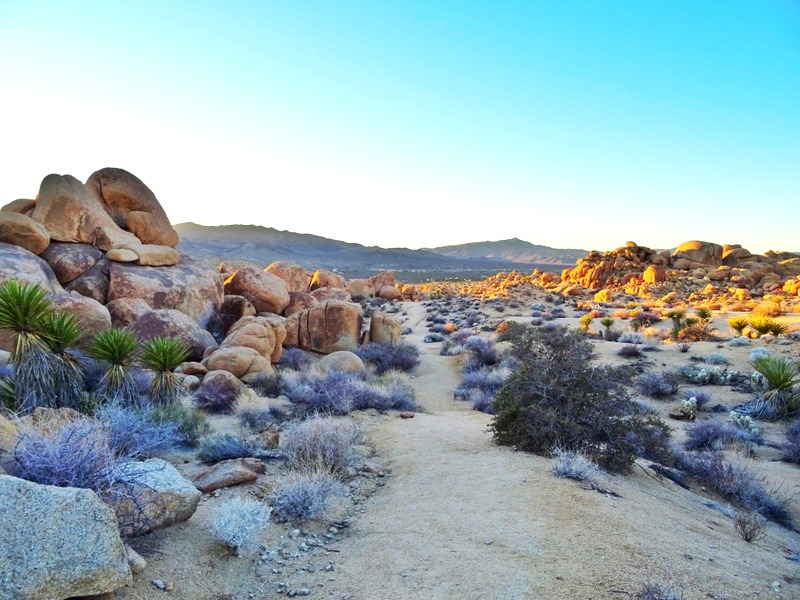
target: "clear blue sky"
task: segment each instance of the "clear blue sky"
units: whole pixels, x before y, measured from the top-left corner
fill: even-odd
[[[800,3],[796,0],[655,1],[387,2],[45,2],[0,0],[0,203],[35,195],[46,173],[70,173],[83,180],[98,167],[117,166],[135,173],[153,189],[174,222],[192,221],[204,224],[252,223],[373,245],[417,247],[517,237],[549,246],[609,249],[631,240],[660,249],[691,239],[741,244],[753,251],[800,249]]]

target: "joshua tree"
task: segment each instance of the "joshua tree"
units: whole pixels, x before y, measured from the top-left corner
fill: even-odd
[[[37,407],[54,406],[53,388],[49,377],[53,360],[46,344],[45,324],[53,308],[44,290],[38,285],[9,280],[0,287],[0,331],[13,332],[14,338],[11,359],[14,365],[14,395],[18,410],[28,412]]]
[[[149,387],[149,394],[153,403],[162,406],[170,405],[177,399],[182,388],[182,381],[175,375],[174,370],[188,357],[188,351],[181,341],[173,338],[157,337],[144,344],[140,358],[141,363],[147,368],[155,372],[155,376]]]
[[[131,332],[117,327],[99,332],[95,335],[88,349],[89,355],[105,364],[107,368],[97,387],[97,393],[103,400],[118,402],[124,406],[138,405],[138,395],[135,382],[131,373],[138,351],[137,337]]]
[[[81,403],[81,399],[85,390],[85,374],[82,366],[70,349],[79,341],[81,334],[76,317],[62,311],[49,314],[44,325],[44,330],[46,334],[45,342],[52,355],[51,378],[55,405],[59,407],[67,407],[79,410]]]

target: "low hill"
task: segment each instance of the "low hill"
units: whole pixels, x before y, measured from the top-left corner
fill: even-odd
[[[500,260],[519,263],[568,267],[574,266],[576,261],[587,254],[587,250],[577,249],[558,249],[535,244],[516,238],[506,240],[478,242],[444,246],[425,249],[432,252],[446,256],[458,258],[480,258]]]

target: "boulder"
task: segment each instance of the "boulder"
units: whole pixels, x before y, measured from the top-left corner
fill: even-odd
[[[252,458],[239,458],[237,459],[223,460],[197,474],[193,479],[195,485],[202,493],[208,493],[223,488],[241,484],[255,482],[259,475],[266,473],[266,466],[260,459]]]
[[[396,283],[394,273],[390,271],[384,271],[368,278],[369,284],[377,291],[386,286],[395,287]]]
[[[124,298],[107,303],[106,309],[108,309],[111,319],[113,325],[117,327],[128,327],[145,314],[153,310],[145,301],[137,298]]]
[[[666,270],[664,266],[651,264],[644,271],[642,275],[643,281],[646,283],[661,283],[666,281]]]
[[[7,213],[15,213],[27,215],[35,208],[36,201],[31,199],[17,199],[7,204],[0,208],[0,212]]]
[[[673,258],[677,260],[682,258],[692,262],[700,263],[709,266],[718,266],[722,264],[723,248],[721,245],[708,242],[694,240],[680,244],[673,253]]]
[[[275,261],[263,270],[283,279],[286,283],[288,292],[307,292],[309,283],[309,277],[304,268],[297,264],[285,261]]]
[[[74,280],[88,271],[103,257],[103,253],[92,245],[58,242],[52,242],[40,255],[48,264],[55,274],[59,282],[64,285]]]
[[[378,296],[388,301],[402,301],[403,297],[402,293],[396,287],[392,286],[385,286],[379,289]]]
[[[310,295],[315,298],[318,302],[322,303],[331,300],[338,300],[346,302],[352,302],[352,296],[344,289],[325,287],[320,287],[310,292]]]
[[[22,247],[35,254],[39,255],[47,248],[50,242],[49,232],[39,223],[27,216],[13,212],[2,212],[0,216],[0,242],[9,243]]]
[[[344,277],[332,271],[324,269],[319,269],[314,274],[309,285],[309,290],[312,291],[318,288],[324,287],[344,289],[346,286],[346,282]]]
[[[218,341],[222,341],[227,334],[231,326],[240,319],[246,316],[256,316],[256,311],[252,304],[243,296],[226,294],[221,305],[208,321],[207,328]]]
[[[192,361],[198,361],[202,359],[207,348],[217,349],[218,345],[211,334],[199,326],[195,321],[185,314],[175,309],[156,309],[145,313],[133,322],[130,328],[142,341],[164,336],[180,340],[187,348],[189,352],[187,360]]]
[[[3,508],[3,526],[0,531],[0,597],[6,600],[50,600],[109,593],[132,582],[131,574],[113,511],[91,490],[40,485],[13,477],[0,475],[0,504]]]
[[[272,327],[275,338],[275,346],[271,355],[269,358],[273,364],[279,362],[281,357],[284,343],[287,335],[285,323],[287,318],[281,316],[268,313],[259,313],[257,316]]]
[[[402,294],[405,300],[418,301],[419,297],[416,286],[412,284],[403,284],[400,288]]]
[[[75,292],[60,292],[51,296],[54,307],[75,315],[78,321],[81,332],[81,342],[87,342],[95,333],[111,328],[112,322],[109,310],[98,301]]]
[[[307,309],[319,303],[318,299],[309,293],[301,292],[289,292],[290,299],[289,303],[284,309],[283,314],[287,317]]]
[[[321,369],[327,372],[333,371],[354,372],[363,372],[365,368],[364,362],[359,356],[352,352],[348,351],[336,351],[321,358],[318,365]]]
[[[123,263],[130,263],[137,262],[139,258],[138,254],[132,250],[127,248],[115,248],[110,250],[106,254],[106,258],[111,261]]]
[[[43,260],[31,252],[19,246],[0,242],[0,283],[9,280],[15,280],[39,285],[49,293],[64,291],[49,265]]]
[[[120,483],[116,484],[118,493],[111,493],[106,500],[115,511],[122,535],[128,536],[140,535],[187,520],[194,514],[202,494],[189,480],[184,477],[169,463],[160,459],[153,458],[145,461],[131,461],[121,466]]]
[[[374,297],[376,293],[374,286],[365,279],[353,279],[348,282],[346,290],[350,295],[353,300],[369,299]]]
[[[289,303],[290,299],[286,282],[278,276],[258,270],[252,267],[243,267],[225,281],[225,293],[244,296],[253,305],[257,312],[265,312],[280,314]]]
[[[270,361],[253,348],[241,346],[228,346],[214,351],[207,359],[207,367],[209,371],[221,371],[228,372],[239,380],[248,375],[263,373],[274,374]]]
[[[270,359],[275,348],[276,342],[275,333],[271,323],[262,317],[250,316],[239,320],[231,327],[225,339],[220,343],[220,348],[241,347],[251,348],[257,351],[262,357]]]
[[[376,311],[372,315],[370,323],[369,334],[370,341],[378,344],[389,345],[398,343],[401,339],[402,335],[400,322],[395,318],[385,313]]]
[[[296,314],[286,323],[287,335],[286,345],[290,345],[296,338],[296,345],[302,349],[327,354],[339,350],[355,350],[361,338],[362,319],[361,308],[357,305],[336,300],[331,300]],[[296,329],[293,325],[292,321],[296,322]]]
[[[223,283],[221,275],[203,263],[183,254],[179,265],[168,267],[153,267],[119,263],[110,263],[109,274],[108,302],[123,298],[138,298],[143,300],[154,309],[174,309],[179,310],[203,325],[222,304],[223,292]]]
[[[104,168],[92,174],[86,182],[86,187],[105,208],[108,213],[119,226],[131,232],[145,244],[154,244],[175,247],[180,239],[177,232],[173,229],[165,212],[153,193],[140,179],[125,170],[117,168]]]
[[[108,303],[108,296],[110,276],[110,261],[105,258],[101,258],[90,269],[70,282],[65,286],[68,291],[74,291],[98,301],[103,304]]]
[[[103,206],[81,182],[72,176],[52,174],[42,180],[37,201],[31,216],[36,221],[42,224],[49,232],[52,240],[67,242],[87,243],[104,250],[140,242],[135,235],[122,230],[113,220],[105,210]]]
[[[173,266],[179,263],[181,255],[175,248],[166,245],[146,244],[138,244],[136,245],[126,245],[123,249],[133,252],[137,256],[136,263],[143,266]]]
[[[614,297],[612,291],[608,289],[602,289],[594,295],[594,301],[601,303],[609,303],[613,302]]]
[[[238,398],[255,398],[255,394],[253,390],[243,383],[234,375],[230,372],[225,370],[213,370],[209,369],[202,382],[202,386],[213,385],[216,380],[224,379],[226,383],[238,390]],[[272,367],[267,362],[267,366]]]

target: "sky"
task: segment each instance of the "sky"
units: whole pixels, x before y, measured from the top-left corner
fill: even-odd
[[[35,196],[44,175],[67,172],[84,181],[98,168],[123,167],[152,188],[173,223],[254,224],[370,245],[414,248],[513,238],[559,248],[612,249],[630,240],[654,248],[667,248],[692,239],[742,245],[754,252],[800,248],[800,0],[546,1],[336,1],[51,2],[0,0],[0,204]]]

